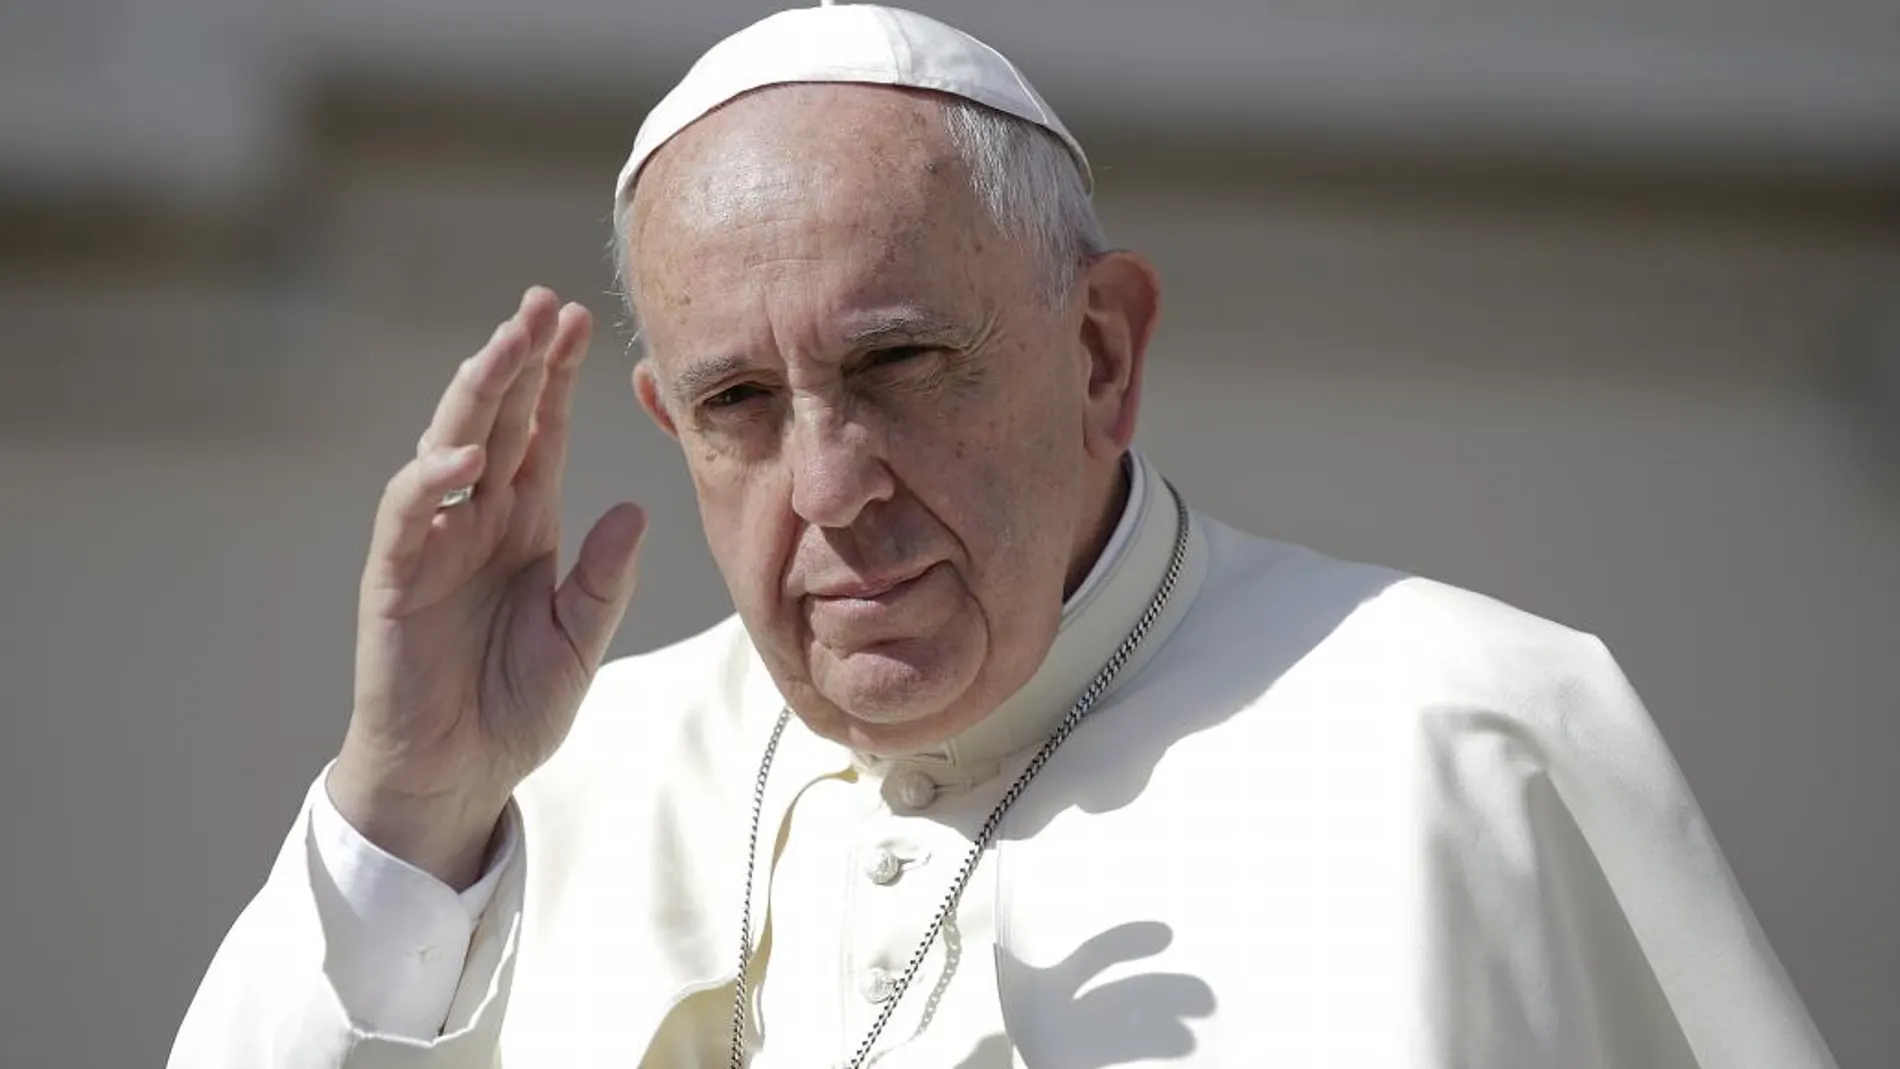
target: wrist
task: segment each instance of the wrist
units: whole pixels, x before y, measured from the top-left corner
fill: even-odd
[[[486,856],[508,797],[504,793],[497,797],[457,787],[420,791],[346,752],[332,766],[324,784],[329,797],[339,814],[367,840],[385,852],[432,875],[459,892],[474,884],[481,876]]]

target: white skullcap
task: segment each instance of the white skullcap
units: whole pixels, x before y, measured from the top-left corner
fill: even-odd
[[[961,97],[1039,125],[1061,139],[1073,155],[1088,185],[1092,180],[1083,149],[1018,69],[998,51],[953,27],[910,11],[869,4],[822,6],[788,10],[766,17],[713,46],[651,111],[639,130],[631,153],[615,184],[616,203],[628,196],[644,163],[672,137],[721,105],[753,89],[788,83],[858,83],[921,88]]]

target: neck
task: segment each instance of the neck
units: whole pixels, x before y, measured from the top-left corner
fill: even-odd
[[[1081,526],[1065,579],[1063,594],[1065,599],[1072,597],[1103,554],[1126,508],[1130,488],[1129,455],[1125,453],[1108,466],[1107,471],[1091,477],[1088,496],[1091,503],[1083,512],[1093,520]]]

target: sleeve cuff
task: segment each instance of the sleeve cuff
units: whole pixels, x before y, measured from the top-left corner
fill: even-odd
[[[336,891],[336,914],[325,918],[326,951],[324,968],[346,1011],[358,1026],[372,1032],[421,1040],[434,1039],[442,1028],[462,978],[471,939],[503,876],[520,851],[519,815],[512,801],[505,810],[482,877],[460,894],[444,882],[375,846],[344,819],[323,787],[328,769],[311,796],[310,828],[314,855]]]

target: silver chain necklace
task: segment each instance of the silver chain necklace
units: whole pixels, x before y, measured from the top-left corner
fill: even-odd
[[[1140,618],[980,826],[956,878],[869,1031],[848,1064],[850,1069],[862,1069],[885,1027],[945,925],[954,914],[982,856],[997,836],[1005,815],[1060,746],[1089,713],[1141,643],[1164,610],[1185,566],[1190,530],[1189,512],[1179,492],[1167,485],[1177,509],[1177,533],[1165,575]],[[756,777],[741,910],[739,960],[732,1018],[730,1069],[745,1069],[748,1009],[747,973],[751,956],[750,901],[767,783],[775,753],[792,713],[788,707],[782,710],[764,751]]]

